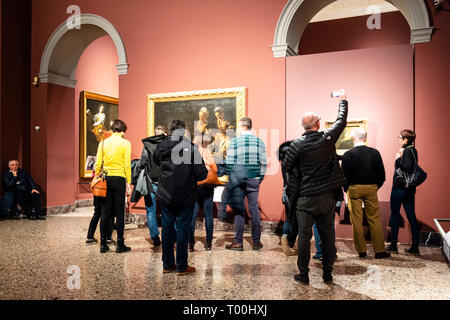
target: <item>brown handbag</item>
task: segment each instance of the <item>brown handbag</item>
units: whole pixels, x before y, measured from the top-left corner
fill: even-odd
[[[103,159],[104,159],[103,151],[104,143],[104,139],[102,142],[102,159],[101,170],[99,175],[94,177],[91,183],[90,189],[94,196],[99,197],[106,197],[107,193],[107,187],[106,176],[107,174],[105,170],[104,172],[104,163]]]

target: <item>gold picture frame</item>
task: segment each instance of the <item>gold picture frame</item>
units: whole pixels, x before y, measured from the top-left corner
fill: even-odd
[[[214,107],[221,106],[227,115],[234,115],[229,117],[230,122],[236,128],[237,124],[241,118],[246,116],[247,108],[247,88],[243,87],[238,87],[234,88],[190,91],[148,95],[148,128],[147,132],[148,136],[153,136],[155,132],[154,130],[156,125],[163,125],[167,126],[170,120],[185,120],[188,128],[193,127],[193,123],[198,117],[199,110],[204,106],[214,111]],[[165,108],[166,116],[157,117],[158,107]],[[169,117],[167,113],[170,110],[174,110],[173,116]],[[214,114],[212,111],[210,114]]]
[[[351,121],[347,121],[346,127],[337,141],[336,146],[337,154],[341,156],[346,152],[354,147],[352,137],[353,130],[357,128],[363,128],[367,131],[367,120],[353,120]],[[325,124],[326,129],[329,130],[334,123],[334,121],[327,121]]]
[[[80,178],[84,179],[92,177],[98,145],[101,140],[110,133],[110,122],[118,118],[119,99],[112,97],[96,93],[85,91],[80,92],[80,98],[79,149],[79,164]],[[101,111],[99,109],[103,107]]]

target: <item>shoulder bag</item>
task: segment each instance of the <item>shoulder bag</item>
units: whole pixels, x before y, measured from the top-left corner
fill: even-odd
[[[95,197],[106,197],[107,191],[107,184],[106,179],[107,173],[104,169],[104,139],[102,142],[102,161],[100,174],[95,176],[92,181],[91,184],[91,191]]]

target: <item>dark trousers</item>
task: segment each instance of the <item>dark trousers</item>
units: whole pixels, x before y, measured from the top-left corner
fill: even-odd
[[[288,242],[290,247],[293,248],[298,235],[298,224],[297,220],[296,215],[292,218],[293,222],[292,223],[286,219],[283,225],[283,234],[289,235],[288,236]]]
[[[206,243],[211,243],[213,238],[213,231],[214,227],[213,216],[213,205],[214,187],[207,185],[203,185],[198,188],[198,194],[197,201],[194,207],[193,216],[191,224],[190,243],[193,244],[195,243],[195,228],[199,210],[202,208],[204,213],[206,234]]]
[[[391,209],[390,223],[391,231],[391,242],[398,242],[398,238],[400,222],[401,218],[400,212],[401,204],[405,208],[406,215],[411,227],[412,237],[412,245],[419,245],[419,225],[416,217],[415,210],[415,193],[412,191],[396,189],[393,189],[391,193],[390,203]]]
[[[310,252],[312,233],[312,228],[315,222],[322,242],[322,262],[324,272],[332,272],[336,254],[335,243],[334,220],[335,200],[335,196],[333,192],[320,195],[307,197],[300,197],[297,201],[297,217],[299,229],[298,250],[298,260],[297,264],[301,274],[306,274],[309,272]]]
[[[122,177],[112,176],[106,178],[107,184],[107,194],[106,198],[102,207],[101,215],[100,228],[101,238],[104,239],[108,238],[111,234],[113,225],[112,224],[112,219],[116,216],[117,236],[118,239],[123,239],[124,235],[124,219],[125,203],[126,183],[126,179]]]
[[[163,255],[162,253],[163,268],[167,270],[169,269],[173,269],[176,263],[176,270],[182,272],[186,270],[188,265],[188,244],[191,224],[193,213],[193,207],[189,208],[175,208],[162,205],[161,207],[162,215],[162,247]],[[177,244],[176,249],[176,260],[175,262],[174,249],[175,240]]]
[[[106,198],[98,197],[94,196],[94,214],[90,222],[89,228],[88,230],[87,239],[92,239],[94,236],[98,223],[100,220],[102,212],[102,208],[105,204],[105,202]],[[112,228],[111,231],[107,239],[111,239],[112,232]],[[114,216],[112,216],[112,225],[114,222]]]
[[[14,200],[13,203],[13,211],[17,210],[17,204],[19,204],[23,211],[26,216],[41,216],[41,203],[40,194],[35,193],[31,194],[31,191],[23,191],[25,192],[17,191],[12,192]]]
[[[252,235],[253,243],[260,242],[261,230],[261,222],[259,210],[258,199],[260,184],[260,179],[247,179],[245,193],[244,197],[247,197],[250,214],[251,215]],[[244,212],[236,213],[234,218],[235,236],[235,242],[243,245],[243,236],[245,221],[245,210]]]

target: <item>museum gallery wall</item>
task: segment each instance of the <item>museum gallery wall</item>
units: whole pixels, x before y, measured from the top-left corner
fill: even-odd
[[[120,117],[130,125],[126,136],[133,144],[132,157],[139,158],[141,150],[141,139],[147,135],[147,94],[240,87],[246,87],[248,91],[248,114],[254,121],[255,129],[279,130],[279,140],[285,140],[285,59],[275,59],[270,48],[277,22],[286,2],[281,0],[261,1],[256,0],[236,1],[235,5],[225,0],[209,2],[176,0],[165,2],[144,1],[132,6],[126,2],[116,0],[108,1],[84,1],[75,1],[84,12],[100,15],[113,24],[124,42],[130,67],[127,74],[119,76],[119,95],[112,95],[120,98]],[[444,53],[448,51],[449,22],[434,14],[434,24],[442,30],[433,37],[433,42],[416,45],[417,88],[416,105],[416,123],[421,138],[418,143],[424,167],[428,169],[432,183],[426,182],[418,196],[418,216],[430,225],[432,216],[448,216],[440,207],[449,201],[443,195],[448,186],[449,176],[438,174],[445,167],[440,159],[448,158],[445,154],[437,160],[431,155],[445,152],[438,144],[426,144],[427,138],[434,139],[444,135],[446,126],[443,120],[449,118],[446,106],[445,74],[443,70],[448,70],[448,62]],[[57,206],[75,201],[78,196],[76,191],[67,197],[58,190],[70,189],[77,182],[78,164],[73,160],[73,171],[53,168],[50,155],[58,154],[66,159],[76,159],[77,144],[73,143],[73,152],[66,152],[60,145],[47,143],[47,128],[61,116],[57,111],[53,115],[47,111],[48,101],[55,101],[58,108],[75,105],[75,91],[54,85],[42,84],[39,89],[32,89],[32,125],[39,122],[43,128],[40,134],[31,136],[32,141],[31,154],[34,161],[31,168],[37,178],[47,189],[48,206]],[[74,1],[64,0],[42,0],[33,4],[32,73],[37,75],[44,46],[52,33],[67,17],[66,10]],[[261,191],[262,216],[264,220],[278,221],[284,215],[280,201],[281,191],[281,175],[267,176]],[[430,107],[447,117],[426,117]],[[426,202],[423,197],[433,198],[432,210],[424,210]],[[341,43],[355,42],[353,35],[349,32],[347,38],[342,39]],[[274,154],[270,134],[266,142],[270,153]],[[389,33],[380,30],[381,37],[389,37]],[[75,110],[71,109],[73,116],[69,119],[75,123]],[[360,38],[361,48],[369,46]],[[66,90],[70,90],[70,99],[63,94]],[[433,194],[433,189],[444,190],[438,194]],[[89,88],[85,90],[108,94]],[[76,140],[74,133],[70,139]]]

